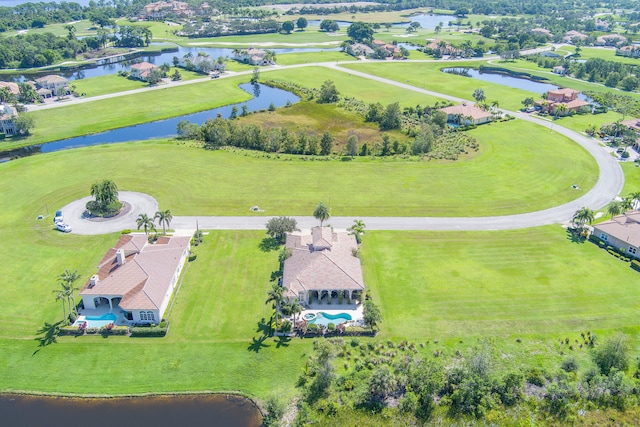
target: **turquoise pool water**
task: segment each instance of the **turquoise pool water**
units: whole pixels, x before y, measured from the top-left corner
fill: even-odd
[[[322,312],[319,312],[315,318],[309,321],[310,324],[320,324],[326,327],[329,323],[333,323],[336,325],[343,323],[352,319],[351,315],[347,313],[338,313],[334,315]]]
[[[100,316],[87,316],[83,319],[81,316],[74,325],[78,325],[83,321],[87,322],[87,328],[97,328],[105,326],[108,324],[113,323],[115,324],[118,318],[117,314],[111,313],[107,313]]]

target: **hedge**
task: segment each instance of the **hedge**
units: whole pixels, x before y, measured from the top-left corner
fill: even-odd
[[[167,328],[153,327],[132,327],[131,330],[131,337],[164,337],[167,332]]]
[[[640,261],[634,259],[631,263],[630,265],[632,269],[633,269],[640,272]]]

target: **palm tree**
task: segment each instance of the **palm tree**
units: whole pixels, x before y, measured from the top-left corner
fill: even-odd
[[[60,283],[65,294],[69,305],[69,314],[73,313],[76,314],[75,293],[79,288],[74,286],[74,284],[80,277],[77,271],[70,271],[69,269],[65,269],[64,273],[58,276]]]
[[[492,102],[491,106],[494,113],[496,112],[499,107],[499,101],[496,100]]]
[[[566,115],[568,108],[566,104],[562,103],[555,107],[555,117],[557,118],[559,115],[562,116]]]
[[[587,207],[584,207],[576,211],[572,219],[575,225],[579,228],[584,228],[585,224],[589,224],[593,222],[595,216],[593,211]]]
[[[322,227],[323,222],[327,220],[331,217],[330,212],[330,208],[322,202],[320,202],[317,206],[314,211],[313,216],[320,221],[320,227]]]
[[[625,212],[632,209],[633,207],[633,200],[629,197],[625,198],[623,198],[621,202],[620,201],[622,211]]]
[[[472,96],[476,101],[476,103],[481,103],[486,100],[486,96],[484,90],[480,88],[476,89],[475,89]]]
[[[297,298],[293,300],[295,301],[289,303],[289,312],[293,314],[294,318],[293,325],[295,325],[297,320],[297,315],[300,314],[303,308],[298,299]]]
[[[611,219],[613,216],[620,215],[622,212],[622,205],[620,202],[616,201],[612,201],[607,207],[607,213],[611,215]]]
[[[163,229],[163,234],[166,235],[166,228],[168,228],[172,219],[172,215],[169,209],[168,209],[164,211],[158,211],[155,213],[154,220],[157,219],[160,225],[162,225]]]
[[[635,209],[637,206],[638,202],[640,202],[640,192],[633,192],[628,195],[628,196],[632,201],[633,203],[633,207],[631,208]]]
[[[272,303],[272,307],[275,311],[276,327],[277,332],[278,318],[280,308],[284,301],[283,293],[284,289],[276,283],[274,283],[271,290],[268,291],[268,297],[264,304]]]
[[[355,236],[357,243],[361,243],[361,237],[365,232],[365,227],[366,227],[363,221],[361,220],[355,219],[353,224],[348,230],[351,234]]]
[[[114,181],[110,180],[105,180],[102,184],[101,195],[102,193],[103,203],[108,204],[118,201],[118,190],[117,186]]]
[[[148,231],[151,230],[155,230],[155,226],[153,220],[146,214],[140,214],[137,219],[136,221],[137,225],[137,229],[144,228],[145,234],[148,235]]]

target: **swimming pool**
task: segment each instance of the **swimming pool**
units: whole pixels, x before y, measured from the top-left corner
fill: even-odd
[[[107,325],[111,323],[116,323],[118,318],[117,314],[111,313],[107,313],[100,316],[80,316],[73,325],[78,327],[83,322],[87,323],[86,328],[99,328]]]
[[[308,321],[309,324],[320,324],[326,327],[329,323],[333,323],[336,325],[352,320],[351,314],[345,313],[330,314],[323,312],[318,312],[315,317]],[[305,317],[306,320],[306,314]]]

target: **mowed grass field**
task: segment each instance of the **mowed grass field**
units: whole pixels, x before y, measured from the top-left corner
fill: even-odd
[[[285,156],[280,160],[269,159],[265,153],[210,151],[169,142],[163,143],[152,142],[107,145],[39,155],[10,162],[1,166],[5,177],[0,200],[3,206],[15,205],[29,207],[27,211],[17,209],[0,211],[0,222],[25,221],[29,223],[48,205],[53,210],[87,194],[90,183],[107,178],[115,180],[120,189],[146,192],[156,197],[162,207],[170,209],[174,215],[249,215],[250,206],[259,205],[266,215],[310,215],[318,201],[331,199],[333,215],[386,216],[482,216],[521,213],[552,207],[577,198],[594,185],[598,174],[596,164],[584,150],[565,138],[525,122],[514,121],[480,127],[472,132],[480,140],[481,150],[472,157],[455,162],[390,159],[357,159],[351,162],[292,159]],[[583,190],[578,192],[570,187],[576,182]],[[21,182],[27,183],[30,191],[26,191]]]
[[[367,235],[363,244],[365,280],[380,304],[384,322],[382,337],[429,339],[484,336],[497,337],[528,335],[543,336],[591,330],[609,330],[624,329],[635,334],[638,330],[637,312],[640,308],[640,291],[637,272],[592,243],[573,243],[559,225],[538,228],[497,232],[372,232]]]

